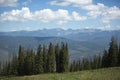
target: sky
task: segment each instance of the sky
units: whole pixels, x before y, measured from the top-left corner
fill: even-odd
[[[120,30],[120,0],[0,0],[0,32],[17,31],[24,30],[31,31],[41,29],[45,29],[43,28],[50,29],[55,28],[70,29],[68,28],[75,29],[92,29],[111,30]]]

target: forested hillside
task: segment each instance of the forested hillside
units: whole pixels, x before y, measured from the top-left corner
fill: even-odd
[[[33,51],[35,50],[31,48],[29,48],[25,50],[20,44],[19,48],[18,55],[14,54],[13,58],[9,60],[4,62],[0,62],[0,74],[3,75],[29,75],[45,73],[53,73],[57,72],[58,73],[78,71],[84,70],[88,70],[102,68],[111,67],[115,67],[120,66],[120,47],[117,42],[117,40],[113,37],[112,36],[111,41],[108,50],[104,50],[104,51],[103,55],[94,55],[93,57],[89,58],[85,58],[85,57],[79,60],[75,60],[71,62],[69,62],[69,51],[67,43],[63,43],[62,41],[61,45],[57,44],[55,45],[51,43],[50,42],[49,46],[39,44],[37,50],[37,52]]]

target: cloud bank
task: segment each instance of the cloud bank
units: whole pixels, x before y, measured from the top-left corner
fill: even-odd
[[[24,7],[20,10],[13,10],[9,12],[5,12],[0,15],[0,21],[22,21],[22,22],[31,20],[34,21],[39,21],[44,23],[54,21],[58,23],[59,24],[65,23],[69,21],[78,21],[85,20],[88,19],[84,16],[81,16],[78,12],[74,11],[71,13],[70,14],[67,10],[61,9],[56,10],[58,11],[54,11],[50,9],[46,9],[40,10],[33,12],[30,11],[28,7]]]
[[[105,5],[101,3],[97,3],[96,5],[92,3],[94,2],[91,0],[54,0],[50,2],[50,5],[63,6],[70,6],[70,5],[74,7],[77,7],[82,10],[86,10],[87,11],[86,16],[89,17],[94,18],[94,19],[100,16],[101,17],[101,21],[104,23],[109,23],[111,20],[120,19],[120,8],[119,8],[115,6],[111,7],[105,6]]]

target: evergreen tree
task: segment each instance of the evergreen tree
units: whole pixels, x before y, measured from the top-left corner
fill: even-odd
[[[50,43],[48,51],[48,57],[47,61],[48,67],[47,65],[48,72],[51,72],[52,73],[56,71],[56,65],[55,56],[54,45],[53,47],[52,43]]]
[[[66,64],[65,62],[66,66],[66,71],[65,69],[66,72],[69,71],[69,55],[68,44],[66,42],[65,49],[65,58],[66,56],[65,60]]]
[[[8,75],[8,61],[6,61],[4,62],[3,63],[2,75]]]
[[[73,63],[71,63],[70,66],[70,70],[68,71],[73,72],[74,68]]]
[[[7,63],[7,75],[10,75],[11,74],[11,70],[12,70],[10,59]]]
[[[34,61],[34,54],[33,50],[28,49],[27,52],[25,59],[25,65],[24,63],[25,73],[26,75],[30,75],[34,74],[34,64],[35,66]]]
[[[60,72],[59,65],[60,67],[59,63],[59,59],[60,51],[58,43],[55,47],[55,51],[56,61],[56,72]]]
[[[102,67],[109,67],[109,60],[108,62],[109,58],[108,53],[105,49],[102,57]]]
[[[20,44],[19,48],[18,57],[18,74],[20,75],[24,75],[24,57],[25,57],[24,53],[24,49]]]
[[[48,72],[47,71],[47,50],[44,44],[43,49],[43,63],[44,73]]]
[[[120,45],[119,43],[119,48],[118,59],[118,66],[120,66]]]
[[[118,48],[116,39],[113,37],[111,39],[109,50],[109,62],[111,67],[116,66],[117,66],[118,60],[117,55],[118,57]]]
[[[69,61],[68,54],[68,50],[67,47],[68,49],[67,45],[65,46],[63,42],[61,47],[60,54],[60,72],[67,72],[69,69]]]
[[[43,73],[44,69],[43,71],[43,54],[41,45],[39,45],[38,48],[37,53],[35,57],[35,73],[38,74]]]
[[[11,74],[13,75],[17,75],[18,73],[17,68],[18,70],[18,58],[16,54],[14,54],[12,59],[11,62]]]

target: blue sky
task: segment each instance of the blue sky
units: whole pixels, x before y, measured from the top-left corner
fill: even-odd
[[[120,30],[120,0],[1,0],[0,3],[0,32],[9,31],[13,31],[26,30],[30,31],[35,30],[46,28],[50,29],[53,28],[57,28],[70,29],[68,28],[77,29],[83,29],[90,28],[94,29],[111,30]]]

